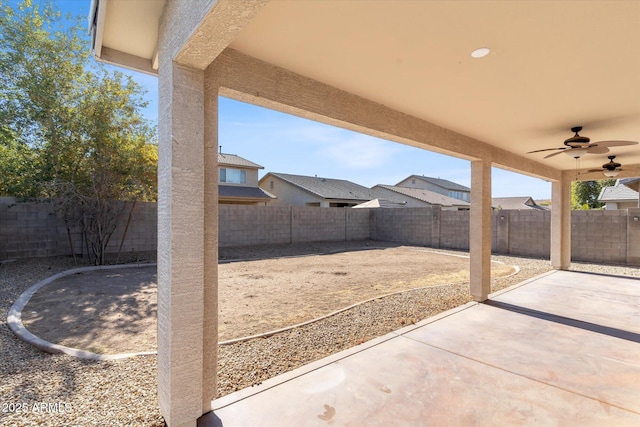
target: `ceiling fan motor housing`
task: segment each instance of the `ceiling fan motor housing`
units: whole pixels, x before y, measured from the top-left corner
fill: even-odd
[[[582,130],[582,126],[578,126],[570,129],[576,134],[574,136],[569,138],[564,141],[564,145],[574,148],[581,148],[589,144],[591,138],[581,136],[577,133]]]
[[[602,166],[604,170],[605,169],[611,171],[613,171],[622,166],[621,165],[620,163],[614,162],[614,160],[616,156],[609,156],[607,157],[611,160],[610,161]]]

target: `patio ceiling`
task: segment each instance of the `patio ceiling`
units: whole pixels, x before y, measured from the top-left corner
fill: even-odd
[[[563,146],[572,126],[584,126],[581,135],[590,137],[592,142],[604,140],[640,140],[640,1],[517,1],[403,1],[308,1],[298,2],[273,0],[262,7],[249,23],[230,37],[229,47],[245,54],[459,133],[560,170],[574,170],[575,159],[563,154],[544,160],[545,153],[526,154],[533,150]],[[164,2],[133,1],[122,2],[100,0],[97,4],[109,11],[96,45],[111,55],[130,55],[141,60],[146,72],[154,72],[158,21]],[[591,154],[581,157],[582,169],[596,168],[607,162],[607,155],[612,154],[623,166],[640,165],[640,146],[612,147],[609,154]],[[490,47],[491,53],[483,58],[473,59],[470,52],[481,47]],[[215,5],[223,15],[226,1],[220,0]],[[122,18],[133,24],[123,26]],[[128,64],[136,69],[136,60]]]

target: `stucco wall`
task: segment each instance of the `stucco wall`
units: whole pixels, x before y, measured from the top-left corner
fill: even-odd
[[[633,208],[637,208],[640,202],[636,201],[631,201],[633,202],[607,202],[605,205],[605,209],[608,210],[615,210]]]
[[[411,177],[404,180],[397,184],[397,186],[410,188],[423,189],[447,196],[448,196],[448,190],[444,188],[423,180],[416,177],[412,178]]]
[[[234,165],[228,165],[220,164],[218,169],[229,169],[244,170],[246,174],[246,182],[244,183],[221,182],[220,184],[232,186],[253,187],[259,187],[258,170],[254,168],[245,168],[240,166]]]
[[[320,203],[323,199],[299,188],[275,176],[270,175],[263,178],[260,184],[260,188],[276,196],[277,198],[271,200],[270,205],[273,206],[288,206],[292,205],[297,206],[303,206],[308,203]],[[274,184],[272,189],[270,183],[272,180]]]

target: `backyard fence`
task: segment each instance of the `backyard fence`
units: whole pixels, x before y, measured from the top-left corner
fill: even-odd
[[[368,239],[439,248],[467,250],[469,246],[469,212],[442,210],[437,207],[417,208],[365,209],[269,206],[219,205],[219,246],[232,246],[322,241],[344,241]],[[71,254],[69,236],[77,254],[84,255],[81,230],[71,229],[70,237],[64,220],[57,217],[49,203],[17,203],[11,198],[0,198],[0,260]],[[640,265],[640,208],[624,210],[572,211],[572,260],[579,261]],[[547,258],[550,252],[550,212],[535,210],[498,210],[493,212],[492,225],[492,249],[494,253]],[[155,203],[137,203],[123,242],[124,223],[114,234],[106,251],[116,253],[122,243],[122,252],[154,251],[157,247],[157,207]]]

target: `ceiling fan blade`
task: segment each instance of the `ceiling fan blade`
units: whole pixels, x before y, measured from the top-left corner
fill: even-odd
[[[559,151],[554,153],[553,153],[545,156],[544,159],[546,159],[557,155],[563,153],[567,151]]]
[[[585,173],[599,172],[603,172],[603,169],[589,169],[591,170],[587,170]]]
[[[639,143],[636,141],[599,141],[593,143],[599,147],[623,147],[629,145],[636,145]]]
[[[559,147],[561,148],[556,148],[544,149],[531,151],[526,153],[527,154],[535,153],[540,152],[556,150],[565,150],[568,148],[564,147]]]
[[[608,153],[609,151],[608,147],[604,146],[597,145],[587,149],[587,153],[592,154],[601,154]]]
[[[625,146],[636,145],[639,143],[636,141],[612,140],[609,140],[611,141],[599,141],[595,143],[598,146],[612,147],[617,146]]]

